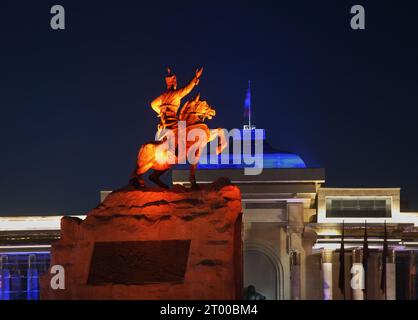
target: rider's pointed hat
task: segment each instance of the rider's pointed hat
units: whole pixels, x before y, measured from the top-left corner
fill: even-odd
[[[168,66],[167,70],[167,74],[168,73],[166,77],[165,78],[165,82],[166,80],[167,87],[171,88],[173,86],[177,84],[176,76],[173,74],[172,73],[170,68]]]

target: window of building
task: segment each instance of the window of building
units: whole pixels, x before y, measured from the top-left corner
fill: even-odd
[[[284,201],[280,201],[276,202],[250,202],[245,204],[245,208],[248,209],[286,209],[286,202]]]
[[[47,252],[35,252],[31,253],[27,252],[17,253],[0,253],[0,300],[35,300],[39,299],[39,276],[47,272],[50,264],[50,254]]]
[[[388,197],[377,197],[371,198],[367,197],[357,198],[337,198],[331,197],[326,199],[326,217],[329,218],[378,218],[391,217],[391,199]]]

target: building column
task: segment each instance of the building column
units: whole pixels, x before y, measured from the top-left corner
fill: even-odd
[[[301,256],[300,252],[296,251],[292,251],[290,256],[291,262],[291,299],[294,300],[300,300],[301,298]]]
[[[396,300],[396,264],[395,257],[396,259],[395,250],[393,249],[389,249],[388,253],[388,257],[386,265],[386,292],[387,300]]]
[[[333,250],[324,249],[322,252],[322,263],[323,285],[323,299],[326,300],[333,300],[333,284],[332,277],[333,279],[332,266]]]
[[[363,290],[365,286],[365,277],[363,265],[362,260],[362,249],[354,249],[352,252],[352,262],[353,264],[351,270],[351,282],[350,282],[352,290],[352,294],[353,300],[364,300],[364,292]]]

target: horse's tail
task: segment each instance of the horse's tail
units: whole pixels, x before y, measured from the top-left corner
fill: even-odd
[[[147,143],[141,146],[141,147],[138,153],[137,162],[139,168],[143,168],[148,167],[148,165],[155,162],[155,160],[156,146],[160,143],[156,143],[152,142],[151,143]]]

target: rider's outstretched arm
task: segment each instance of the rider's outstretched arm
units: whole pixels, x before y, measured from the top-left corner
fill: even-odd
[[[195,76],[193,78],[186,86],[179,89],[177,91],[179,94],[180,98],[182,98],[191,92],[193,88],[197,85],[198,85],[200,76],[201,76],[203,71],[203,67],[201,68],[196,70]]]
[[[195,76],[187,85],[183,87],[176,90],[181,98],[182,98],[189,94],[198,83],[198,81],[199,79]]]

